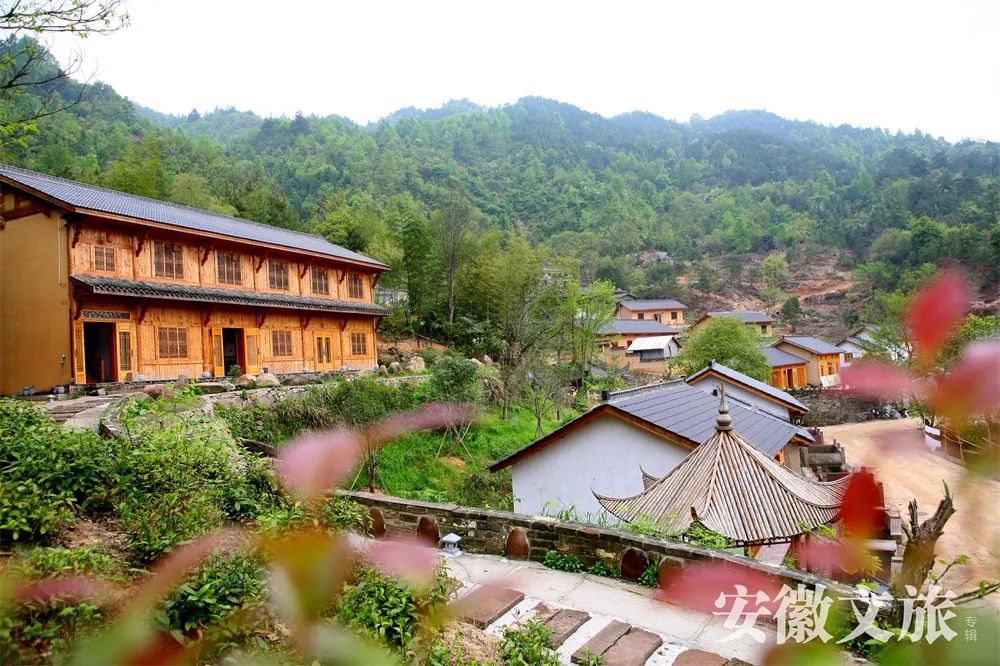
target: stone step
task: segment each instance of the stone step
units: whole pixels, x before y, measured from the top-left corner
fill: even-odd
[[[657,649],[662,645],[663,641],[661,637],[654,633],[633,627],[602,654],[601,666],[642,666]]]
[[[565,608],[553,608],[543,603],[539,603],[534,610],[551,631],[550,644],[554,650],[560,646],[585,623],[591,618],[588,612]]]
[[[630,630],[631,626],[626,623],[616,620],[612,620],[571,656],[571,662],[578,664],[587,664],[591,655],[603,655],[610,647]]]
[[[483,586],[476,589],[464,596],[459,602],[461,618],[479,628],[484,629],[497,620],[524,599],[524,594],[516,590],[491,586]]]
[[[723,666],[729,662],[729,660],[717,654],[697,649],[688,649],[678,655],[672,666]]]

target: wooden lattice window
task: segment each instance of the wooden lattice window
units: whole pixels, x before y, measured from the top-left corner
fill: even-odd
[[[130,331],[123,330],[118,332],[118,351],[119,371],[124,372],[132,371],[132,340]]]
[[[367,354],[367,337],[365,333],[358,333],[352,332],[350,336],[352,355],[355,356],[363,356]]]
[[[241,267],[241,263],[239,255],[227,252],[219,252],[217,255],[217,277],[219,283],[238,285],[242,284]]]
[[[175,278],[179,279],[183,279],[183,250],[181,246],[177,244],[160,242],[153,242],[153,254],[154,274],[159,277]]]
[[[314,267],[311,270],[311,281],[312,293],[319,294],[329,294],[329,277],[327,269]]]
[[[285,330],[274,330],[271,335],[272,343],[272,356],[277,357],[290,357],[293,355],[292,342],[292,336],[291,331]]]
[[[93,265],[95,270],[106,271],[116,271],[115,252],[114,248],[101,246],[94,246],[93,251]]]
[[[350,298],[360,299],[364,297],[364,291],[363,282],[360,274],[351,272],[348,276],[348,294]]]
[[[187,358],[188,352],[187,329],[183,327],[159,327],[157,330],[158,352],[158,357],[166,359],[182,359]]]
[[[322,335],[316,337],[316,356],[318,364],[327,365],[332,364],[332,343],[331,336]]]
[[[276,260],[268,260],[268,274],[269,288],[280,290],[289,290],[288,266],[285,262]]]

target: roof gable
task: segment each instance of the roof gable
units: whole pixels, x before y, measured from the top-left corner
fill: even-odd
[[[190,231],[208,233],[240,240],[278,246],[292,250],[304,251],[368,265],[375,270],[386,270],[388,266],[376,260],[334,244],[319,236],[285,229],[243,219],[223,215],[181,205],[115,191],[96,186],[68,180],[0,163],[0,181],[36,194],[76,212],[91,212],[120,216],[140,221],[152,222]]]
[[[730,317],[739,319],[745,323],[750,324],[761,324],[772,323],[776,321],[774,318],[764,313],[756,311],[712,311],[704,314],[698,321],[699,322],[712,317]]]
[[[841,349],[825,341],[815,337],[809,336],[783,336],[776,344],[787,343],[815,354],[838,354],[842,352]]]
[[[684,310],[688,307],[676,300],[670,299],[648,300],[623,299],[619,301],[619,305],[633,311],[642,311],[668,309]]]
[[[788,393],[721,364],[712,361],[709,365],[687,378],[686,383],[693,384],[713,376],[743,386],[761,397],[803,413],[809,411],[807,407]]]
[[[767,358],[771,367],[779,367],[793,365],[806,365],[809,361],[798,356],[772,346],[766,347],[762,350]]]

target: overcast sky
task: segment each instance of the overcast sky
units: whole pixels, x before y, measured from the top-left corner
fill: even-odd
[[[708,117],[729,109],[765,109],[790,118],[926,132],[951,139],[1000,137],[1000,1],[901,2],[878,0],[717,2],[704,0],[644,2],[466,1],[385,1],[127,0],[133,24],[119,33],[82,42],[88,68],[120,93],[145,106],[172,113],[232,106],[265,115],[340,114],[365,124],[404,106],[436,107],[450,99],[464,98],[493,107],[529,95],[546,96],[607,116],[638,109],[685,121],[694,113]],[[55,42],[57,53],[69,47],[69,37]]]

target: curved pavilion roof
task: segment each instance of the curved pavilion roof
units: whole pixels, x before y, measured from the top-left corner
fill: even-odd
[[[594,493],[600,504],[608,511],[623,521],[630,522],[642,517],[670,533],[682,533],[696,520],[712,530],[743,544],[784,542],[818,525],[828,523],[837,517],[848,482],[848,477],[829,483],[823,483],[804,478],[762,452],[732,428],[732,421],[723,390],[715,433],[664,476],[651,483],[640,494],[623,498],[610,498]]]

